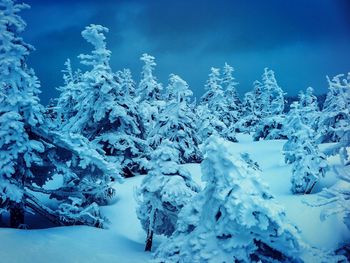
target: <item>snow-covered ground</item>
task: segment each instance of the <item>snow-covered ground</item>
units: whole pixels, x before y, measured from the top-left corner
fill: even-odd
[[[116,186],[118,199],[114,204],[103,208],[103,212],[111,221],[109,229],[99,229],[81,226],[69,227],[57,227],[45,229],[24,230],[6,229],[0,229],[0,263],[20,263],[24,262],[47,263],[80,263],[107,262],[120,263],[129,262],[133,263],[146,262],[151,258],[151,254],[144,251],[145,234],[136,216],[135,209],[134,189],[139,186],[142,180],[142,176],[125,179],[125,184]],[[322,179],[315,188],[315,193],[308,195],[291,195],[290,188],[291,167],[285,164],[282,152],[283,141],[265,141],[253,142],[248,135],[238,135],[239,143],[229,143],[230,149],[234,152],[248,152],[253,160],[257,162],[262,170],[263,180],[267,183],[277,199],[285,208],[287,216],[300,230],[302,236],[306,242],[315,247],[333,250],[345,241],[350,239],[350,233],[344,224],[340,216],[332,216],[324,221],[320,221],[320,214],[324,207],[311,207],[306,203],[314,203],[317,199],[317,193],[324,187],[330,187],[337,182],[336,175],[337,171],[337,159],[328,160],[334,165],[327,174],[326,178]],[[200,183],[200,166],[196,164],[187,164],[186,166],[196,181]],[[161,237],[155,237],[154,248],[160,243]]]

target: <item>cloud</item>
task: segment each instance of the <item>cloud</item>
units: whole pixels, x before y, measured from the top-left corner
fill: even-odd
[[[263,66],[269,66],[282,69],[278,74],[290,94],[297,92],[292,89],[302,89],[307,83],[307,79],[317,79],[314,85],[323,85],[324,73],[349,69],[349,53],[347,47],[350,43],[349,2],[345,0],[321,0],[317,1],[293,0],[271,0],[267,1],[253,0],[219,0],[215,1],[183,0],[172,1],[156,0],[149,1],[135,0],[115,1],[81,0],[71,1],[29,0],[32,9],[24,13],[29,26],[24,38],[36,46],[37,51],[31,55],[30,63],[36,70],[43,84],[43,96],[52,96],[52,87],[61,85],[63,61],[69,57],[74,60],[78,54],[88,52],[92,49],[82,38],[80,33],[86,25],[93,23],[100,24],[110,28],[107,38],[107,45],[112,51],[111,64],[115,70],[125,67],[131,68],[136,79],[140,74],[141,64],[138,57],[145,51],[156,56],[158,64],[156,72],[160,80],[166,83],[168,75],[173,72],[182,75],[189,83],[198,97],[202,94],[204,84],[210,66],[221,66],[226,61],[236,67],[242,91],[246,91],[251,88],[251,82],[260,77]],[[305,57],[310,59],[303,64]]]

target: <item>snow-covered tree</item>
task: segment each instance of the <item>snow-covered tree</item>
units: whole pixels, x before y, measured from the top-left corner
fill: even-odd
[[[308,87],[305,93],[301,92],[299,94],[299,100],[300,112],[303,119],[303,122],[315,130],[317,128],[317,124],[319,117],[319,111],[317,98],[313,93],[313,89],[312,87]]]
[[[188,171],[179,165],[179,153],[174,144],[165,138],[153,153],[150,164],[151,168],[149,172],[142,181],[142,185],[138,190],[138,201],[139,205],[137,209],[137,215],[144,229],[147,233],[146,245],[145,250],[150,251],[152,246],[153,234],[170,236],[174,231],[178,216],[179,211],[188,203],[193,195],[200,190],[192,179]]]
[[[25,192],[26,201],[25,204],[28,208],[45,217],[57,225],[88,225],[98,227],[105,227],[106,220],[99,210],[99,205],[107,205],[114,197],[115,191],[110,185],[115,181],[123,182],[119,172],[120,168],[116,165],[106,162],[103,157],[91,144],[87,139],[80,135],[66,134],[51,131],[41,128],[37,128],[32,130],[37,140],[37,147],[41,147],[40,157],[40,163],[37,163],[30,168],[33,175],[33,184],[28,179],[25,185],[26,189],[31,190]],[[38,192],[46,195],[52,200],[53,206],[49,207],[36,199],[32,192]],[[43,188],[42,186],[53,178],[62,178],[60,186],[56,181],[54,189]]]
[[[161,93],[162,89],[162,85],[158,82],[156,78],[153,74],[154,68],[156,65],[155,58],[152,56],[145,53],[141,56],[140,60],[144,62],[141,75],[141,79],[137,89],[137,96],[136,100],[138,103],[138,110],[140,114],[143,125],[145,127],[144,138],[148,137],[148,134],[153,127],[160,111],[163,108],[164,104]]]
[[[146,161],[144,154],[147,150],[147,144],[142,138],[143,127],[141,121],[138,111],[138,106],[131,95],[133,92],[133,82],[131,78],[130,72],[126,71],[115,74],[112,71],[109,62],[111,53],[106,46],[104,32],[108,32],[108,29],[99,25],[90,25],[83,30],[82,35],[86,40],[94,46],[92,53],[87,55],[80,55],[81,63],[92,67],[91,71],[86,71],[81,75],[78,83],[81,93],[78,97],[78,101],[74,108],[76,113],[64,126],[62,130],[81,134],[97,145],[106,154],[108,161],[116,163],[120,163],[124,176],[132,176],[133,174],[142,172]]]
[[[259,111],[260,109],[261,118],[256,128],[255,134],[253,136],[254,140],[265,139],[285,139],[284,129],[283,124],[285,115],[283,115],[284,107],[284,92],[279,86],[277,82],[273,71],[265,68],[264,72],[262,76],[262,91],[261,96],[259,99],[262,106],[258,105]]]
[[[236,127],[237,131],[244,132],[254,132],[261,118],[261,110],[262,104],[261,102],[262,86],[261,82],[257,81],[256,80],[253,84],[253,90],[246,93],[245,92],[244,98],[242,104],[242,115],[239,121],[237,122]]]
[[[176,230],[170,239],[161,244],[155,254],[157,262],[301,262],[300,256],[303,248],[296,228],[288,223],[283,209],[276,203],[273,197],[269,192],[266,185],[261,182],[258,171],[254,165],[250,165],[246,157],[232,154],[225,145],[225,140],[212,136],[207,141],[204,148],[205,158],[201,165],[202,171],[202,178],[206,183],[205,189],[192,198],[191,202],[180,212]]]
[[[192,92],[189,88],[187,83],[178,76],[176,75],[171,75],[169,81],[169,86],[167,87],[168,99],[167,103],[161,111],[156,121],[154,126],[149,135],[149,142],[153,149],[160,144],[162,140],[167,139],[173,142],[173,146],[178,150],[180,155],[179,158],[180,163],[197,162],[202,158],[198,148],[199,140],[195,124],[196,120],[196,116],[189,105],[190,99]]]
[[[336,76],[331,80],[327,77],[329,84],[329,91],[320,116],[318,133],[320,134],[319,142],[337,142],[326,150],[326,154],[331,155],[339,154],[341,160],[343,164],[348,165],[350,164],[349,154],[347,149],[350,145],[350,72],[346,75],[342,74]]]
[[[262,76],[263,90],[261,99],[262,105],[262,109],[261,109],[263,117],[267,117],[282,114],[284,110],[284,93],[280,86],[278,84],[275,77],[274,71],[271,70],[267,68],[265,68]]]
[[[211,68],[211,72],[209,76],[208,80],[205,86],[206,90],[205,94],[201,97],[201,101],[199,106],[197,112],[199,119],[198,130],[201,135],[203,141],[204,140],[213,133],[217,133],[229,140],[236,142],[235,132],[234,127],[229,126],[229,109],[225,99],[225,95],[221,85],[220,70],[217,68]]]
[[[226,63],[225,64],[223,70],[222,84],[224,91],[224,97],[227,108],[226,116],[223,117],[223,120],[227,127],[234,126],[235,124],[239,119],[242,115],[242,103],[239,97],[236,87],[238,84],[232,74],[234,71],[233,67],[232,67]]]
[[[292,184],[291,191],[296,194],[300,193],[309,194],[320,177],[324,176],[327,169],[327,165],[325,156],[319,150],[314,140],[315,134],[311,128],[303,123],[303,118],[297,102],[295,102],[291,105],[291,109],[286,120],[286,125],[288,129],[287,135],[288,139],[283,148],[286,163],[292,163],[292,175],[291,182]]]
[[[32,48],[18,36],[25,29],[25,23],[18,14],[26,5],[15,4],[12,0],[0,1],[0,89],[0,210],[10,212],[10,227],[23,227],[25,212],[30,211],[43,216],[58,225],[69,224],[87,224],[101,226],[103,220],[95,203],[104,200],[103,195],[112,188],[101,180],[102,176],[118,179],[113,173],[114,169],[102,159],[100,155],[87,144],[74,144],[71,138],[48,131],[47,124],[43,118],[43,108],[40,104],[38,96],[40,86],[33,70],[26,65],[26,60]],[[47,190],[42,187],[55,176],[64,177],[65,185],[71,187],[65,192],[63,188]],[[39,192],[57,200],[56,204],[50,208],[36,198],[34,192]],[[61,213],[64,206],[66,213]]]
[[[31,128],[40,125],[43,121],[42,113],[43,109],[39,102],[38,94],[40,85],[33,70],[27,66],[26,61],[29,54],[34,48],[30,45],[25,43],[19,35],[24,31],[26,24],[18,14],[22,10],[29,7],[24,4],[16,4],[11,0],[0,1],[0,89],[1,87],[0,99],[0,206],[9,210],[11,214],[11,227],[17,227],[24,223],[24,185],[27,179],[33,177],[29,167],[41,161],[37,155],[42,151],[42,145],[31,137]]]
[[[52,105],[55,119],[52,124],[52,129],[60,129],[60,127],[68,123],[72,117],[74,117],[77,113],[76,105],[79,103],[79,99],[84,88],[83,83],[81,80],[81,74],[80,70],[74,72],[71,65],[70,58],[65,63],[66,69],[62,71],[64,73],[63,77],[64,81],[64,85],[56,89],[60,92],[60,95],[56,102],[55,106]]]

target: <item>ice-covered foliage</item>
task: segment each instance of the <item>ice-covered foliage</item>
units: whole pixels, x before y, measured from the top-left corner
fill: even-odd
[[[196,109],[196,118],[197,116],[196,122],[197,130],[200,141],[203,142],[209,137],[214,134],[216,135],[223,134],[227,129],[226,125],[215,115],[210,111],[207,104],[201,104],[203,105],[198,105]]]
[[[324,176],[327,169],[326,159],[323,153],[320,152],[316,143],[315,142],[315,132],[310,127],[303,123],[302,113],[299,108],[299,104],[295,102],[291,105],[291,109],[286,120],[286,125],[288,129],[287,135],[288,139],[283,148],[286,163],[292,163],[292,175],[291,182],[292,184],[291,191],[296,194],[301,193],[307,194],[311,192],[313,187],[322,176]]]
[[[172,142],[174,147],[179,151],[179,163],[198,162],[202,158],[198,147],[199,141],[195,124],[196,120],[196,117],[190,105],[190,98],[193,92],[189,89],[188,84],[177,75],[171,75],[169,81],[169,86],[167,87],[168,101],[160,113],[149,135],[149,142],[152,148],[156,148],[163,140],[167,139]]]
[[[11,223],[14,228],[23,223],[24,209],[24,185],[27,178],[31,179],[33,175],[30,168],[36,164],[40,164],[43,161],[38,156],[43,150],[43,145],[32,137],[31,128],[40,125],[43,121],[42,113],[43,109],[39,102],[38,94],[40,85],[33,70],[27,66],[26,61],[29,54],[34,48],[30,45],[25,43],[19,35],[24,31],[26,24],[18,14],[22,10],[29,7],[24,4],[16,4],[11,0],[0,1],[0,86],[1,90],[0,97],[0,207],[4,207],[11,212]]]
[[[144,129],[140,119],[136,102],[132,96],[134,92],[134,85],[130,71],[126,70],[114,74],[109,64],[111,52],[106,47],[104,32],[109,30],[99,25],[90,25],[82,32],[82,36],[95,47],[90,55],[80,55],[81,63],[92,67],[91,71],[87,71],[80,75],[77,81],[73,79],[67,83],[66,89],[71,93],[76,89],[80,92],[75,97],[76,103],[74,107],[73,117],[71,114],[61,130],[81,134],[87,138],[103,150],[109,162],[120,163],[124,176],[132,176],[133,174],[142,172],[146,162],[144,155],[147,150],[147,145],[142,138]],[[66,102],[67,93],[63,92],[59,100]],[[65,109],[58,105],[58,111]]]
[[[348,151],[350,144],[350,72],[346,75],[342,74],[335,76],[331,81],[328,77],[329,87],[329,91],[320,116],[318,133],[320,134],[319,142],[337,142],[333,146],[327,149],[326,154],[331,155],[339,154],[340,157],[343,164],[348,165],[350,164],[350,159]]]
[[[46,122],[43,117],[43,108],[39,102],[39,84],[32,69],[27,67],[26,60],[32,47],[24,42],[18,35],[24,30],[25,22],[18,16],[18,12],[27,6],[15,4],[11,1],[0,1],[0,69],[1,88],[0,99],[0,207],[10,212],[10,223],[12,227],[21,227],[24,223],[24,217],[25,211],[32,211],[45,217],[57,225],[68,224],[85,224],[101,226],[103,220],[95,203],[103,203],[107,200],[105,192],[113,194],[109,184],[112,179],[118,180],[117,168],[105,161],[97,151],[81,139],[48,131]],[[55,176],[64,177],[64,184],[58,189],[45,190],[44,185]],[[57,201],[53,207],[48,207],[40,200],[36,198],[35,192],[46,194]],[[70,64],[68,62],[66,79],[72,79]]]
[[[222,84],[224,91],[224,99],[227,106],[227,111],[225,116],[223,116],[223,120],[227,127],[234,126],[239,119],[242,115],[242,103],[239,97],[236,87],[238,84],[233,76],[234,69],[229,64],[225,63],[223,70]]]
[[[194,197],[191,201],[180,213],[176,230],[170,239],[161,244],[155,254],[157,262],[297,262],[301,262],[300,255],[303,246],[299,238],[297,229],[287,222],[285,214],[281,206],[277,204],[267,188],[261,181],[259,173],[255,166],[250,165],[239,155],[231,154],[225,146],[225,141],[213,136],[207,140],[204,148],[205,158],[202,164],[202,178],[206,183],[205,189]]]
[[[257,141],[261,139],[269,140],[286,139],[286,134],[284,126],[285,116],[283,115],[276,115],[278,116],[274,116],[266,117],[260,120],[259,123],[256,127],[255,133],[253,134],[253,138],[256,142]]]
[[[148,135],[148,134],[153,127],[160,111],[164,105],[161,92],[162,90],[162,85],[158,82],[156,78],[153,74],[154,68],[156,65],[155,58],[152,56],[145,53],[141,56],[140,60],[144,62],[141,75],[141,79],[137,89],[137,95],[136,99],[138,103],[138,110],[140,114],[143,125],[145,129],[144,134],[145,139]]]
[[[274,139],[282,139],[286,138],[284,132],[283,123],[285,115],[283,115],[284,107],[284,92],[279,86],[277,82],[273,71],[265,68],[264,72],[262,76],[262,85],[261,94],[259,98],[259,104],[256,105],[256,112],[260,112],[260,119],[253,136],[254,140],[265,139],[269,140]]]
[[[305,93],[301,92],[299,94],[299,101],[300,113],[302,117],[303,122],[309,126],[313,129],[316,130],[319,117],[320,114],[318,104],[317,98],[313,93],[313,89],[312,87],[308,87]]]
[[[64,85],[56,89],[60,92],[60,96],[57,98],[56,105],[52,105],[54,114],[53,115],[53,120],[51,125],[53,129],[60,129],[60,127],[65,125],[77,114],[77,110],[76,106],[79,102],[79,98],[84,90],[84,86],[81,80],[82,75],[80,70],[73,71],[70,59],[65,62],[66,69],[62,71],[63,73]]]
[[[199,106],[197,110],[198,117],[199,119],[198,124],[198,128],[200,136],[203,141],[208,138],[211,134],[216,133],[225,138],[231,141],[237,142],[235,135],[235,130],[233,124],[231,127],[230,118],[231,113],[226,100],[224,91],[221,85],[220,70],[217,68],[211,68],[211,72],[205,86],[206,90],[205,94],[201,97],[201,101]]]
[[[261,101],[262,85],[259,81],[255,81],[253,84],[253,90],[246,93],[245,93],[242,104],[242,116],[238,121],[236,125],[236,127],[237,131],[244,132],[254,132],[256,128],[256,126],[259,122],[261,118],[261,105],[262,107]]]
[[[277,82],[273,71],[265,67],[262,77],[263,89],[262,88],[261,101],[262,105],[261,110],[263,117],[267,117],[275,115],[279,115],[283,113],[284,109],[284,93],[282,89]]]
[[[170,236],[174,231],[178,216],[179,211],[188,203],[193,195],[200,189],[191,178],[187,170],[179,165],[179,153],[174,144],[165,138],[162,142],[152,154],[151,163],[151,168],[149,172],[142,181],[142,185],[138,190],[138,201],[139,205],[137,209],[137,215],[144,229],[147,233],[146,250],[151,250],[153,234]]]

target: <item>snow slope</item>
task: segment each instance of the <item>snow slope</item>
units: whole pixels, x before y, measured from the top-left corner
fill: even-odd
[[[134,189],[142,182],[142,176],[126,179],[124,184],[116,186],[118,199],[114,204],[103,208],[103,212],[111,221],[109,229],[105,230],[81,226],[28,230],[0,229],[0,263],[20,263],[24,262],[47,263],[89,263],[99,262],[128,263],[146,262],[151,258],[151,254],[143,252],[145,235],[136,216],[135,210]],[[336,175],[337,171],[336,166],[329,171],[325,179],[321,180],[315,188],[315,194],[293,196],[290,192],[290,183],[291,169],[289,165],[285,165],[282,153],[282,147],[285,141],[265,141],[253,142],[248,135],[238,135],[239,143],[228,143],[230,148],[234,152],[248,152],[254,161],[258,162],[262,171],[263,180],[267,183],[279,202],[285,207],[286,213],[290,221],[298,226],[305,241],[315,247],[326,249],[335,249],[346,240],[350,240],[350,233],[343,223],[340,216],[333,216],[324,221],[320,221],[320,214],[323,208],[317,207],[310,207],[305,203],[314,203],[317,199],[316,193],[324,187],[330,187],[337,182]],[[196,181],[200,183],[201,170],[199,164],[188,164],[186,165]],[[158,236],[154,243],[155,248],[162,238]],[[336,160],[332,160],[333,165],[337,165]]]

